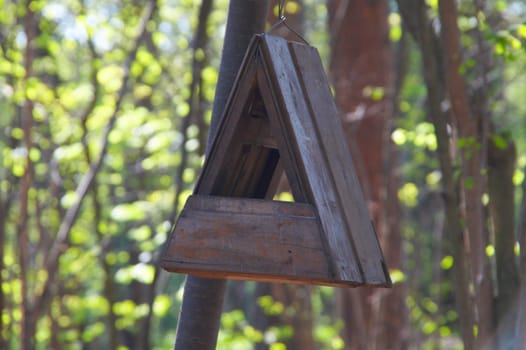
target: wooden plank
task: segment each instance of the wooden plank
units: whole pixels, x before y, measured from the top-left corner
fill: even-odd
[[[282,153],[284,168],[289,180],[299,181],[299,186],[291,186],[295,197],[302,194],[297,192],[298,188],[317,209],[325,233],[327,246],[336,278],[345,281],[360,283],[366,282],[357,254],[346,232],[347,226],[335,192],[335,187],[324,156],[317,142],[318,134],[309,115],[310,111],[306,103],[302,85],[297,75],[288,47],[287,42],[283,39],[265,35],[262,40],[261,50],[262,60],[264,64],[263,70],[258,70],[258,83],[267,107],[279,149],[288,151]]]
[[[242,152],[241,148],[242,144],[234,141],[240,129],[246,129],[248,121],[246,117],[253,96],[256,92],[256,55],[260,40],[258,37],[254,37],[251,42],[244,58],[239,72],[234,83],[234,87],[228,99],[219,128],[212,143],[211,149],[196,185],[193,193],[212,194],[215,190],[217,195],[228,195],[228,188],[218,188],[218,180],[225,178],[221,174],[224,170],[234,167],[238,164]],[[214,161],[208,161],[209,158]]]
[[[177,223],[168,249],[164,255],[162,266],[169,271],[198,274],[203,276],[248,278],[259,280],[289,282],[300,281],[328,285],[337,285],[341,282],[334,280],[330,273],[327,258],[321,238],[319,221],[314,209],[309,204],[195,195],[190,197]]]
[[[263,65],[257,68],[258,83],[259,89],[264,100],[271,122],[272,135],[274,135],[282,161],[292,193],[296,202],[304,203],[308,203],[312,202],[312,195],[309,188],[306,184],[306,181],[302,178],[301,163],[301,159],[298,159],[296,155],[301,151],[294,143],[293,139],[287,132],[288,128],[287,124],[286,117],[277,117],[282,114],[278,93],[272,89],[276,88],[271,83]]]
[[[324,162],[326,164],[334,186],[339,206],[345,215],[347,227],[365,277],[366,283],[383,285],[390,284],[390,280],[379,244],[370,219],[361,188],[345,138],[340,118],[318,53],[315,48],[297,43],[288,43],[305,94],[313,124],[316,130],[322,153],[325,157]]]
[[[252,198],[265,198],[268,194],[272,180],[275,176],[279,159],[279,154],[275,149],[275,142],[270,129],[270,123],[257,88],[256,79],[257,54],[256,49],[260,40],[254,39],[245,58],[242,69],[226,107],[221,125],[214,140],[212,148],[193,193]]]

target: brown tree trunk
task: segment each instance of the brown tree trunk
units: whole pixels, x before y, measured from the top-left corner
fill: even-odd
[[[278,316],[277,327],[287,325],[292,327],[293,331],[292,337],[284,342],[288,349],[315,350],[313,335],[313,323],[311,297],[311,287],[307,285],[299,285],[279,284],[275,283],[270,286],[272,296],[274,300],[283,304],[285,311]]]
[[[427,8],[425,3],[419,0],[397,0],[404,23],[420,48],[423,65],[423,73],[427,91],[427,101],[430,117],[434,125],[437,141],[438,155],[442,177],[443,194],[445,207],[445,230],[447,234],[447,242],[454,258],[454,290],[456,306],[459,318],[462,337],[465,349],[474,349],[474,322],[475,316],[470,297],[469,287],[471,283],[464,232],[464,228],[462,223],[457,181],[455,176],[452,156],[453,152],[448,127],[449,114],[442,109],[442,103],[445,99],[446,89],[444,79],[442,59],[439,43],[427,14]]]
[[[523,344],[526,344],[526,248],[525,250],[526,244],[526,180],[523,180],[522,189],[522,197],[521,206],[519,214],[519,221],[517,235],[520,241],[521,252],[520,253],[520,281],[521,283],[520,288],[518,316],[515,332],[515,336],[516,338],[514,350],[522,350]],[[526,173],[526,167],[522,170]]]
[[[389,141],[390,119],[393,115],[393,99],[394,81],[392,55],[387,22],[388,4],[384,1],[358,0],[354,1],[332,0],[329,4],[329,23],[331,39],[331,51],[330,70],[335,89],[336,102],[343,115],[344,128],[366,199],[390,268],[401,269],[401,246],[398,217],[398,210],[396,181],[391,177],[393,164],[388,162],[390,152]],[[403,348],[406,327],[405,306],[405,293],[402,287],[397,286],[393,292],[362,290],[337,291],[342,308],[340,317],[345,320],[346,326],[344,337],[347,349],[397,349]]]
[[[487,136],[478,132],[479,116],[473,115],[466,89],[466,83],[460,73],[462,62],[462,55],[456,5],[455,0],[440,0],[439,5],[446,85],[452,112],[459,134],[459,141],[466,144],[461,151],[463,179],[461,186],[463,193],[464,214],[469,242],[472,280],[474,285],[474,296],[476,311],[476,322],[478,326],[478,334],[475,345],[478,349],[488,344],[494,333],[495,323],[493,311],[493,294],[489,264],[485,251],[488,242],[484,227],[485,222],[482,204],[483,182],[480,145],[486,143],[483,139]]]
[[[498,296],[496,304],[497,323],[499,330],[495,348],[502,349],[506,348],[505,344],[514,338],[514,334],[517,317],[517,298],[519,293],[520,281],[516,258],[514,251],[516,241],[515,220],[515,208],[514,204],[515,194],[515,187],[513,180],[516,162],[516,149],[514,143],[510,140],[506,140],[506,145],[497,145],[493,140],[489,140],[488,147],[488,191],[490,199],[489,203],[495,240],[496,271]]]
[[[226,286],[226,280],[205,279],[195,276],[187,276],[174,348],[176,350],[198,349],[207,350],[213,350],[216,345],[223,300]],[[253,34],[264,32],[265,16],[267,12],[267,1],[247,0],[231,0],[230,4],[221,63],[209,134],[208,150],[211,144],[220,123],[220,119],[230,91],[249,42]]]

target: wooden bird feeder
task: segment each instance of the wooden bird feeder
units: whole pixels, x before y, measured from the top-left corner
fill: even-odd
[[[317,50],[310,46],[267,35],[257,35],[251,41],[225,109],[221,123],[193,194],[187,201],[174,228],[161,264],[167,271],[217,278],[247,279],[261,281],[290,282],[337,286],[390,286],[391,282],[353,165],[334,101]],[[287,176],[295,202],[272,201],[283,170]]]

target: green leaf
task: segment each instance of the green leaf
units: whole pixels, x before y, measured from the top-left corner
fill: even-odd
[[[211,84],[211,85],[215,84],[218,78],[218,74],[217,69],[211,66],[208,66],[203,69],[202,73],[202,77],[205,84]]]
[[[436,331],[437,327],[436,323],[430,320],[426,321],[425,321],[422,327],[422,329],[423,333],[427,335],[431,334]]]
[[[104,334],[105,330],[105,326],[103,322],[96,322],[88,325],[84,331],[82,335],[82,340],[85,342],[89,343],[93,341],[96,338]]]
[[[60,202],[62,207],[66,209],[70,208],[76,202],[78,197],[75,191],[69,191],[61,198]]]
[[[169,311],[172,305],[171,299],[168,295],[162,294],[155,297],[153,305],[153,312],[156,316],[161,317],[165,316]]]
[[[118,316],[127,316],[132,315],[136,306],[136,304],[131,300],[129,299],[114,303],[113,308],[113,312]]]
[[[118,205],[113,208],[111,212],[111,216],[114,220],[123,222],[128,221],[143,221],[146,217],[146,206],[149,204],[142,202],[135,202],[131,203],[127,203]]]
[[[474,188],[474,184],[475,182],[473,177],[469,176],[464,179],[464,185],[465,189],[470,190]]]
[[[84,298],[83,302],[83,306],[87,309],[94,314],[98,316],[103,316],[107,315],[109,311],[110,305],[108,301],[104,296],[97,294],[90,294]]]
[[[271,297],[273,296],[265,295],[267,296],[262,296],[258,298],[257,303],[263,310],[266,315],[278,315],[282,314],[284,310],[284,305],[281,303],[276,301]]]
[[[413,183],[411,182],[407,182],[409,183],[405,183],[399,190],[398,193],[398,197],[401,202],[408,207],[415,207],[418,203],[418,199],[419,191],[417,186]]]
[[[397,269],[393,269],[389,271],[390,276],[393,284],[397,284],[403,282],[405,279],[405,275],[401,270]]]
[[[110,65],[100,69],[97,75],[97,79],[101,86],[108,92],[115,92],[121,88],[122,84],[122,79],[124,76],[124,71],[122,67],[117,65]]]
[[[513,182],[516,186],[520,186],[523,182],[525,178],[525,175],[523,170],[519,169],[515,169],[513,177]]]
[[[492,245],[487,245],[485,251],[487,256],[489,257],[493,257],[495,254],[495,247]]]
[[[391,41],[393,42],[397,42],[401,39],[402,35],[401,18],[399,14],[395,12],[391,12],[393,13],[390,13],[388,18],[389,28],[389,36]]]
[[[439,184],[441,179],[442,179],[442,175],[441,171],[437,170],[435,170],[426,175],[425,181],[426,179],[426,184],[430,186],[435,186]]]
[[[146,284],[150,284],[152,283],[154,278],[155,270],[154,266],[150,264],[141,263],[134,265],[131,269],[131,276],[136,280],[142,283]]]
[[[508,143],[505,138],[504,138],[499,135],[492,135],[491,139],[496,147],[502,150],[504,150],[507,148],[508,144]]]
[[[440,263],[440,267],[444,270],[448,270],[452,268],[454,264],[454,259],[452,256],[448,255],[443,258]]]
[[[143,241],[148,239],[151,235],[151,231],[150,227],[146,225],[142,225],[142,226],[130,230],[128,234],[131,239],[138,241]]]
[[[364,88],[362,93],[364,97],[368,97],[374,101],[378,101],[382,100],[385,96],[385,91],[384,87],[378,86],[368,86]]]
[[[526,38],[526,24],[519,24],[517,27],[517,33],[520,37],[525,38]]]
[[[406,131],[402,129],[398,128],[392,132],[391,137],[392,141],[397,145],[400,146],[406,143],[407,139],[406,135]]]

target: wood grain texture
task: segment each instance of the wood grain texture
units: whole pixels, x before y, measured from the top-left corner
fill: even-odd
[[[352,163],[334,102],[316,49],[269,35],[261,35],[254,38],[245,58],[208,157],[197,185],[178,220],[161,265],[169,271],[196,274],[205,277],[219,277],[343,286],[387,286],[391,283]],[[285,170],[296,204],[263,200],[272,198],[277,182]]]
[[[345,233],[345,223],[342,216],[337,207],[337,199],[332,188],[331,178],[323,158],[317,138],[316,131],[309,115],[310,112],[306,103],[301,83],[298,78],[286,41],[266,36],[262,48],[262,54],[266,65],[263,70],[266,75],[266,82],[260,79],[261,91],[272,91],[276,96],[271,100],[265,102],[269,105],[273,103],[277,106],[271,115],[271,119],[278,125],[283,135],[279,140],[289,145],[282,145],[278,143],[280,149],[287,148],[291,154],[289,159],[284,160],[284,167],[288,177],[298,178],[308,201],[314,204],[318,211],[326,234],[326,240],[336,277],[341,280],[351,280],[360,283],[365,282],[355,253]],[[291,163],[296,165],[292,168],[286,166]]]
[[[321,239],[319,221],[316,213],[312,206],[308,204],[210,196],[193,195],[189,198],[173,232],[172,241],[163,259],[163,267],[170,271],[206,275],[212,271],[214,276],[220,275],[229,277],[248,276],[255,280],[280,281],[307,281],[320,284],[334,285],[334,278],[330,275],[327,259]]]
[[[345,218],[348,234],[359,260],[361,268],[365,276],[366,284],[382,284],[386,282],[386,275],[385,264],[372,222],[369,215],[361,188],[345,138],[342,125],[337,110],[320,58],[316,49],[312,47],[295,43],[289,43],[289,47],[308,102],[311,118],[317,132],[321,150],[330,173],[338,204]]]
[[[273,99],[268,99],[268,94],[263,93],[263,99],[267,98],[266,105],[277,104],[270,114],[272,122],[279,122],[285,145],[278,143],[279,150],[286,147],[292,153],[289,159],[284,159],[286,173],[290,179],[292,171],[301,183],[309,200],[317,209],[325,232],[326,242],[336,275],[343,280],[351,280],[370,285],[389,285],[390,281],[379,245],[367,211],[361,190],[352,166],[352,161],[342,132],[337,113],[317,51],[313,48],[297,43],[289,44],[283,39],[264,35],[261,50],[265,65],[266,82],[259,78],[260,70],[258,68],[258,82],[261,91],[271,91],[275,95]],[[294,162],[294,167],[286,167],[288,162]]]

